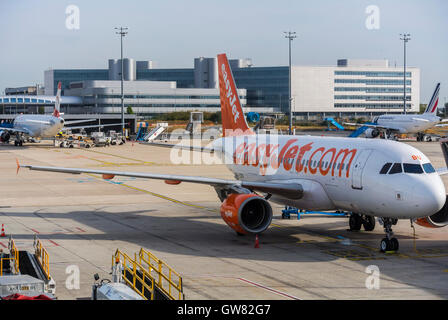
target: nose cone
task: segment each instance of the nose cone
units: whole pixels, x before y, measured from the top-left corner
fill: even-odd
[[[435,173],[428,175],[421,175],[423,179],[419,179],[415,186],[414,185],[412,195],[413,193],[412,201],[416,209],[416,214],[420,215],[421,217],[425,216],[429,216],[439,211],[445,204],[446,198],[446,194],[445,187],[440,177]]]

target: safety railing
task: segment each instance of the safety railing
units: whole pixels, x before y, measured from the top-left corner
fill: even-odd
[[[150,300],[154,300],[155,295],[154,292],[154,287],[155,281],[151,274],[146,271],[145,268],[134,259],[131,258],[126,254],[117,249],[115,253],[112,257],[112,266],[121,263],[123,268],[123,278],[126,283],[136,292],[146,300],[148,300],[148,295]],[[131,279],[128,279],[127,275],[131,275]],[[152,285],[147,285],[149,281]]]
[[[19,251],[18,251],[14,241],[10,236],[8,247],[9,247],[10,255],[11,260],[12,258],[14,268],[13,272],[14,274],[18,274],[20,273],[19,264]]]
[[[44,273],[48,280],[49,278],[50,280],[49,260],[49,255],[47,251],[43,246],[41,241],[36,237],[34,239],[35,256],[38,261],[40,264]]]
[[[142,248],[138,253],[139,263],[147,265],[147,269],[152,276],[157,280],[157,287],[173,300],[184,300],[184,297],[182,283],[182,277],[172,268],[164,262],[148,251]]]
[[[13,261],[14,259],[15,258],[7,257],[9,258],[1,257],[0,260],[0,276],[3,276],[3,268],[4,262],[9,261]]]

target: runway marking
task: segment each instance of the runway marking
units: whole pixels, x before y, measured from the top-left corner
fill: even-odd
[[[54,241],[50,239],[48,239],[49,242],[56,246],[59,246],[59,244]]]
[[[95,153],[107,155],[123,159],[134,161],[142,163],[150,163],[143,160],[136,159],[122,156],[117,155],[104,152],[97,151],[85,149],[80,149],[87,152],[93,152]]]
[[[40,234],[40,232],[32,228],[29,229],[32,230],[34,233],[39,234]]]
[[[2,243],[4,242],[0,242],[0,245],[4,247],[5,248],[6,248],[8,247],[4,244]]]
[[[156,193],[143,189],[125,184],[126,183],[117,184],[116,182],[103,179],[96,175],[87,173],[87,175],[91,176],[95,178],[104,182],[110,183],[121,186],[131,189],[149,194],[153,196],[179,204],[183,205],[200,209],[203,209],[212,212],[217,212],[217,210],[198,205],[185,202],[169,197]]]
[[[295,300],[303,300],[299,298],[285,293],[268,287],[243,278],[236,278],[239,280],[250,284],[256,287],[258,287],[279,295]]]

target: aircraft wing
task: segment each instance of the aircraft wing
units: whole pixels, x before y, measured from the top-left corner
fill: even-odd
[[[395,127],[380,125],[375,124],[371,123],[350,123],[344,122],[345,125],[354,126],[360,126],[358,127],[366,126],[372,128],[382,129],[386,130],[397,131],[401,130]]]
[[[78,120],[66,121],[64,122],[66,126],[67,125],[79,123],[88,122],[96,121],[96,119],[86,119],[84,120]]]
[[[192,151],[204,152],[208,152],[212,153],[216,150],[213,148],[192,145],[172,144],[162,143],[152,142],[140,142],[140,144],[144,144],[148,145],[155,146],[170,148],[185,150]]]
[[[300,199],[303,195],[303,188],[301,184],[288,182],[284,183],[256,182],[236,180],[229,180],[212,178],[195,176],[190,176],[148,173],[140,172],[126,172],[106,170],[101,170],[77,168],[54,167],[26,165],[20,165],[17,160],[17,171],[20,168],[28,168],[32,170],[65,173],[76,174],[86,173],[95,174],[101,174],[104,179],[112,179],[116,176],[122,176],[140,178],[164,180],[169,184],[177,184],[181,182],[204,184],[219,188],[234,190],[238,192],[244,191],[244,189],[252,191],[258,191],[282,196],[291,199]]]
[[[25,129],[21,129],[5,127],[0,127],[0,131],[7,131],[11,133],[21,133],[25,134],[30,135],[30,132],[29,131]]]
[[[83,126],[65,127],[60,130],[62,131],[73,130],[79,129],[92,128],[101,128],[109,126],[116,126],[120,125],[121,127],[121,123],[116,123],[114,124],[95,125]]]
[[[443,175],[448,174],[448,168],[444,167],[446,168],[440,168],[436,169],[436,171],[438,174],[439,175]]]

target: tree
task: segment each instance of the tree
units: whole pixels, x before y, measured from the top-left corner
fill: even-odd
[[[421,113],[419,114],[424,113],[425,109],[426,111],[427,105],[428,104],[420,104],[419,113]]]
[[[128,106],[127,109],[127,114],[134,114],[133,110],[131,106]]]

